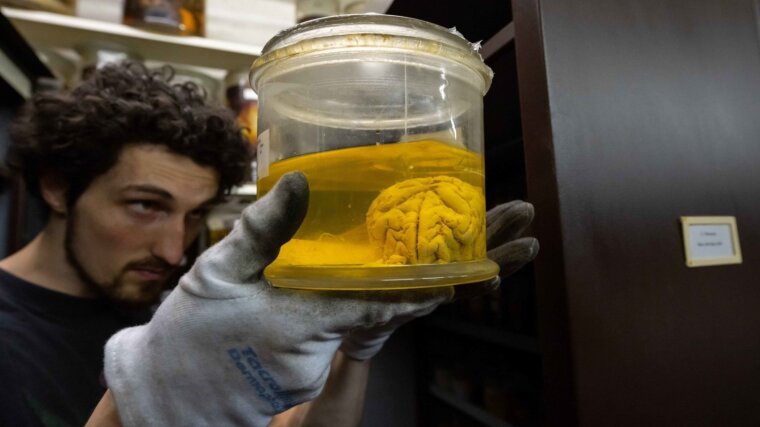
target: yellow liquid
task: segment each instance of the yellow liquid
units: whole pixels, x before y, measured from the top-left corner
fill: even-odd
[[[482,156],[464,149],[433,140],[418,141],[358,147],[304,155],[283,160],[269,165],[269,175],[258,180],[259,196],[266,194],[283,174],[297,170],[303,172],[308,179],[310,188],[309,208],[305,219],[293,239],[283,246],[277,260],[266,269],[267,278],[277,286],[303,288],[334,289],[394,289],[452,285],[487,280],[498,274],[498,267],[483,257],[466,261],[446,263],[407,265],[389,265],[383,261],[383,248],[371,241],[367,228],[367,213],[372,203],[382,191],[402,181],[428,177],[449,177],[464,181],[482,195],[484,184],[484,160]],[[485,240],[482,239],[476,252],[485,255]],[[484,213],[484,205],[478,209]]]

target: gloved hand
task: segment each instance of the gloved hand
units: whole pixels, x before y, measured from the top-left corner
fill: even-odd
[[[501,204],[487,211],[486,216],[487,231],[486,233],[487,257],[499,264],[500,270],[499,277],[504,278],[512,274],[534,259],[539,251],[539,245],[538,240],[532,237],[520,237],[530,225],[534,217],[534,210],[532,204],[520,200],[516,200],[507,203]]]
[[[246,209],[230,235],[203,254],[159,308],[149,324],[120,331],[106,344],[105,373],[124,426],[246,425],[265,426],[274,414],[317,396],[325,384],[331,361],[345,334],[353,328],[393,324],[401,319],[425,315],[453,295],[450,287],[399,293],[366,293],[302,291],[273,288],[262,276],[263,268],[275,259],[281,245],[290,239],[302,221],[308,207],[308,185],[303,174],[286,174],[270,193]]]
[[[533,206],[529,203],[518,200],[496,206],[486,213],[488,258],[500,265],[500,276],[489,282],[456,287],[456,299],[465,299],[483,295],[498,288],[500,279],[512,274],[526,264],[534,259],[538,252],[539,247],[538,242],[535,238],[529,237],[519,238],[532,221],[534,214]],[[340,349],[349,357],[359,360],[366,360],[377,354],[387,340],[398,327],[418,316],[407,315],[398,317],[386,324],[368,328],[362,327],[355,328],[345,337]]]

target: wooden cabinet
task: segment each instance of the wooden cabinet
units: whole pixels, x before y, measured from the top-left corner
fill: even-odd
[[[543,354],[547,419],[549,425],[618,426],[665,425],[760,425],[757,397],[760,393],[760,301],[758,239],[760,228],[760,70],[757,0],[724,2],[672,0],[653,2],[612,2],[600,0],[514,0],[516,40],[529,199],[536,205],[535,231],[543,246],[535,265],[540,348]],[[738,265],[686,268],[678,218],[683,215],[731,215],[737,218],[744,262]]]

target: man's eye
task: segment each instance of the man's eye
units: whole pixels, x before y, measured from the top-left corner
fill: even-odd
[[[139,200],[137,201],[133,201],[129,202],[129,208],[137,213],[150,213],[155,211],[159,208],[158,204],[152,201],[144,200]]]

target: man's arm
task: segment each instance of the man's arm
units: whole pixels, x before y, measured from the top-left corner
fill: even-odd
[[[315,426],[354,427],[359,425],[362,416],[370,362],[351,359],[338,350],[331,364],[331,372],[322,393],[314,400],[294,407],[287,411],[277,415],[273,418],[270,427],[308,427]],[[122,427],[118,415],[118,410],[110,390],[108,390],[104,395],[92,414],[85,427]]]
[[[86,424],[85,427],[122,427],[118,414],[118,410],[112,394],[109,388],[106,392],[103,397],[94,410]]]
[[[346,356],[343,352],[337,351],[332,361],[330,374],[323,390],[317,398],[313,400],[294,407],[287,411],[275,416],[269,426],[274,427],[318,427],[323,426],[346,427],[355,427],[359,425],[362,417],[370,364],[369,360],[356,360]]]

